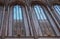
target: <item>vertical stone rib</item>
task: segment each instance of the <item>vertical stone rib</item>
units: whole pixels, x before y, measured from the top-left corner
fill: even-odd
[[[56,20],[53,14],[52,14],[53,12],[51,11],[49,7],[47,7],[48,11],[49,11],[53,19],[54,22],[54,25],[52,26],[54,28],[55,32],[56,32],[57,36],[60,36],[60,33],[57,27],[56,27],[56,23],[58,25],[57,21]],[[55,26],[54,26],[55,25]]]
[[[29,28],[30,36],[33,36],[33,32],[31,27],[30,18],[28,13],[27,6],[25,6],[26,10],[26,14],[28,23]]]
[[[3,27],[2,32],[2,38],[0,39],[6,39],[4,38],[5,36],[5,29],[6,25],[5,27],[6,23],[6,16],[5,9],[5,5],[4,7],[3,14],[4,14],[3,18],[3,22],[2,29]]]
[[[29,6],[30,12],[29,11],[30,19],[31,23],[33,32],[34,38],[34,39],[38,39],[38,38],[34,25],[32,17],[33,19],[32,14],[31,6]]]

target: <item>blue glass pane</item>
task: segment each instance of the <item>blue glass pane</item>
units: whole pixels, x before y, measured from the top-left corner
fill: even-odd
[[[21,20],[22,20],[22,11],[20,6],[16,5],[15,7],[14,5],[14,19]]]
[[[38,19],[40,19],[38,12],[39,13],[37,10],[36,5],[34,8]]]
[[[14,7],[14,19],[16,19],[16,15],[17,11],[16,7]]]
[[[58,14],[60,15],[60,6],[59,5],[55,5],[54,7]]]
[[[20,19],[22,19],[22,13],[21,6],[19,9]]]
[[[38,19],[42,19],[42,20],[46,19],[46,17],[43,10],[39,5],[35,5],[34,8],[35,11]]]
[[[44,20],[45,18],[46,20],[46,17],[42,8],[41,9],[42,14]]]

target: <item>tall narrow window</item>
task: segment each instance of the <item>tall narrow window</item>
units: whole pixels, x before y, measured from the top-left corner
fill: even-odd
[[[14,21],[13,26],[13,35],[20,36],[18,37],[25,35],[25,33],[24,29],[25,31],[24,26],[24,22],[23,18],[22,7],[18,5],[15,5],[13,9],[13,21],[14,19],[13,23]]]
[[[54,5],[54,12],[57,12],[53,14],[55,14],[55,18],[56,18],[60,26],[60,24],[60,5]],[[60,27],[59,25],[58,27],[60,28]]]
[[[48,20],[44,10],[42,6],[38,5],[35,5],[34,7],[35,15],[38,21],[40,27],[43,34],[43,36],[50,36],[54,35],[53,32],[52,28],[51,27],[50,22]],[[50,31],[51,31],[51,32],[50,33]]]

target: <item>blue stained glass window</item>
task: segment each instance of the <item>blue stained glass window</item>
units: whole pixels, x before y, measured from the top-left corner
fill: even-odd
[[[46,17],[43,10],[41,6],[37,5],[35,5],[34,8],[35,11],[38,19],[42,19],[42,20],[46,19]]]
[[[18,19],[16,20],[22,20],[22,10],[21,6],[17,5],[15,6],[14,7],[14,20]]]
[[[54,8],[59,15],[60,15],[60,6],[59,5],[55,5]]]

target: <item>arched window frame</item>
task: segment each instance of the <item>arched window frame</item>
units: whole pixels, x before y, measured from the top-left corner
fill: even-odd
[[[23,25],[24,25],[24,29],[25,29],[23,33],[25,34],[22,37],[25,37],[26,36],[28,37],[28,36],[30,37],[31,35],[30,33],[32,31],[29,29],[30,28],[28,23],[28,18],[26,16],[27,15],[27,11],[26,11],[26,5],[24,5],[23,1],[22,3],[19,2],[19,3],[16,3],[14,2],[14,3],[9,5],[10,6],[10,10],[9,10],[10,12],[9,13],[11,13],[11,15],[13,15],[14,12],[13,12],[13,9],[15,5],[18,5],[21,6],[21,7],[23,11],[22,12],[23,15],[22,16],[23,16]],[[11,22],[12,22],[12,26],[9,27],[12,27],[12,30],[11,29],[10,30],[8,29],[8,31],[10,33],[9,36],[13,36],[13,37],[16,37],[12,35],[12,33],[10,33],[10,31],[13,32],[13,27],[12,26],[13,26],[13,21],[15,21],[13,20],[13,16],[12,16],[12,21]],[[21,36],[20,37],[21,37]]]
[[[42,20],[45,24],[48,24],[44,22],[48,22],[49,25],[50,25],[50,27],[52,29],[52,32],[51,33],[54,33],[55,36],[55,31],[53,32],[53,28],[52,27],[53,25],[51,25],[49,18],[47,17],[47,14],[46,11],[48,12],[45,5],[35,4],[35,5],[38,5],[41,6],[42,9],[43,9],[45,16],[46,16],[46,21]],[[40,24],[40,21],[37,19],[39,25],[39,27],[41,24]],[[35,7],[32,5],[32,8]],[[35,14],[34,8],[33,10]],[[45,8],[45,9],[42,8]],[[48,13],[48,14],[50,14]],[[35,16],[37,18],[37,17]],[[45,9],[46,9],[46,10]],[[45,11],[44,10],[45,10]],[[45,25],[44,25],[45,26]],[[46,26],[47,27],[47,26]],[[53,34],[52,35],[53,35]]]
[[[14,6],[19,5],[17,6],[21,6],[22,18],[22,20],[19,20],[23,23],[21,25],[23,28],[23,30],[25,30],[24,18],[23,14],[25,13],[23,11],[24,5],[21,5],[17,3],[17,4],[10,5],[7,7],[9,7],[8,11],[9,15],[8,20],[8,26],[7,24],[8,28],[6,31],[7,31],[6,34],[7,32],[7,36],[11,36],[15,37],[16,36],[12,34],[14,33],[13,32],[14,20],[14,15],[13,17],[14,13],[14,8],[13,10]],[[26,31],[24,31],[23,32],[24,35],[21,36],[25,36],[26,35]],[[16,37],[20,37],[18,36],[17,36]],[[22,25],[23,24],[23,27]],[[10,26],[10,25],[11,25],[12,26]],[[11,27],[11,30],[10,28]],[[20,30],[21,30],[21,29],[20,28]]]

